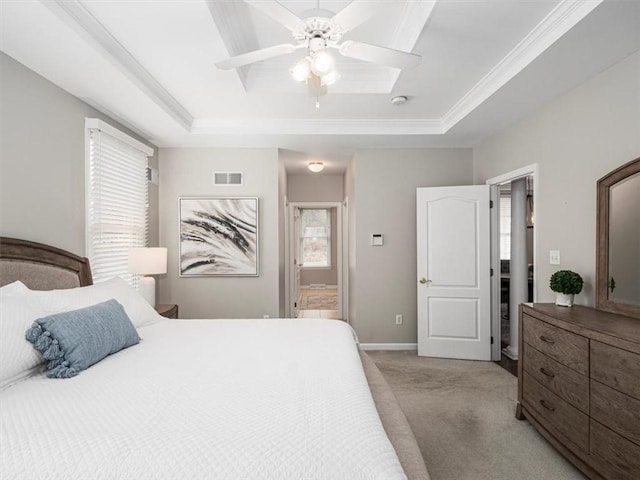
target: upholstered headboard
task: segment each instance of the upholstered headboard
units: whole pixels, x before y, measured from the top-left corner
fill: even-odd
[[[88,259],[71,253],[58,248],[30,241],[6,237],[0,237],[0,286],[20,280],[28,287],[35,290],[47,290],[92,285],[91,271]]]

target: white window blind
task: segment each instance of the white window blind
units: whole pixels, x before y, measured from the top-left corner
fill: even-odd
[[[133,247],[143,247],[147,246],[148,226],[148,204],[147,157],[154,152],[150,148],[99,120],[87,118],[87,206],[86,210],[87,234],[87,255],[91,263],[93,277],[95,284],[118,275],[136,288],[140,276],[128,273],[128,248]]]
[[[331,213],[330,209],[301,209],[300,224],[300,247],[302,266],[308,268],[331,267]]]

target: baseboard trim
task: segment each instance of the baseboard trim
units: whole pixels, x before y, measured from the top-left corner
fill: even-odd
[[[364,351],[373,350],[413,350],[417,350],[417,343],[359,343],[359,349]]]

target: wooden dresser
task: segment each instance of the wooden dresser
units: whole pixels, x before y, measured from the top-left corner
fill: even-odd
[[[551,304],[524,304],[520,306],[519,339],[518,392],[517,419],[528,419],[548,441],[591,479],[640,480],[640,320],[579,306],[561,307]]]

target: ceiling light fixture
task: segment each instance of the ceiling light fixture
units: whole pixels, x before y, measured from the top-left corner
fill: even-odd
[[[318,173],[322,171],[324,169],[324,165],[323,162],[317,161],[312,161],[314,162],[309,162],[308,167],[310,171],[314,173]]]
[[[404,96],[396,96],[392,98],[391,101],[392,104],[397,106],[402,105],[408,101],[408,97]]]
[[[311,71],[318,76],[322,77],[322,76],[332,72],[334,65],[334,61],[331,55],[325,50],[321,50],[313,54],[311,64]]]
[[[299,82],[305,82],[308,78],[311,71],[310,65],[308,59],[305,57],[298,62],[295,66],[290,69],[290,73],[295,80]]]
[[[292,76],[296,81],[307,83],[309,95],[316,98],[316,109],[319,105],[317,98],[327,93],[327,86],[332,85],[340,78],[340,74],[335,70],[335,59],[327,52],[327,40],[321,32],[317,32],[313,37],[309,38],[306,46],[309,54],[299,61],[289,71]]]

